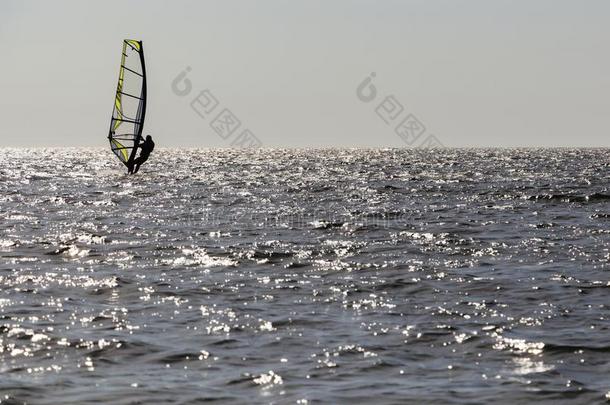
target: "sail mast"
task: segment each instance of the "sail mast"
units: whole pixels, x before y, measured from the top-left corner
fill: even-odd
[[[140,96],[140,102],[136,119],[140,124],[136,124],[136,137],[134,143],[134,147],[132,151],[129,159],[129,163],[133,162],[135,159],[137,151],[137,148],[141,141],[146,110],[147,94],[146,70],[145,65],[145,61],[142,41],[138,41],[139,45],[139,55],[141,63],[142,73],[141,72],[142,82],[142,88]]]

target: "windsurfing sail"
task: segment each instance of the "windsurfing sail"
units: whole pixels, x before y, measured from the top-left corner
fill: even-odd
[[[121,65],[108,137],[112,151],[125,166],[129,167],[136,157],[137,148],[141,140],[146,110],[146,100],[147,92],[145,64],[142,41],[132,40],[124,40],[122,50]]]

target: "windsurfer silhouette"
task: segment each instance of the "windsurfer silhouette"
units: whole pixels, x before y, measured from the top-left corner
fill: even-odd
[[[149,157],[151,152],[154,150],[155,144],[152,139],[152,138],[149,134],[144,141],[137,146],[141,149],[139,157],[135,159],[128,169],[129,174],[136,174],[139,170],[141,165],[147,161]]]

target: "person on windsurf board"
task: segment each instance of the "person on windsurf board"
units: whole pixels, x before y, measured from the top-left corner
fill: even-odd
[[[139,157],[137,158],[129,165],[128,170],[129,174],[135,174],[139,172],[140,166],[148,160],[150,155],[154,149],[155,145],[154,141],[150,135],[148,135],[145,141],[141,143],[137,146],[141,149]]]
[[[118,82],[114,99],[113,108],[108,138],[112,152],[127,168],[129,174],[135,174],[148,159],[155,146],[151,136],[147,136],[145,141],[141,142],[145,119],[147,99],[147,85],[144,53],[142,41],[130,39],[123,40]]]

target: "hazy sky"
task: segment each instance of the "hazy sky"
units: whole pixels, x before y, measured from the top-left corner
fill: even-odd
[[[145,132],[154,136],[158,146],[230,147],[233,139],[222,139],[209,127],[213,116],[201,118],[189,105],[206,88],[220,102],[215,114],[227,107],[242,122],[238,131],[249,128],[265,146],[394,146],[406,146],[393,129],[402,117],[412,113],[426,128],[425,137],[432,133],[446,146],[610,146],[610,0],[535,0],[259,0],[157,1],[40,1],[0,0],[0,146],[105,146],[118,72],[123,38],[143,39],[147,63],[149,99]],[[404,107],[401,114],[387,124],[375,110],[390,95]],[[179,97],[172,89],[172,82],[188,65],[191,94]],[[375,99],[365,103],[357,95],[357,87],[374,71]]]

